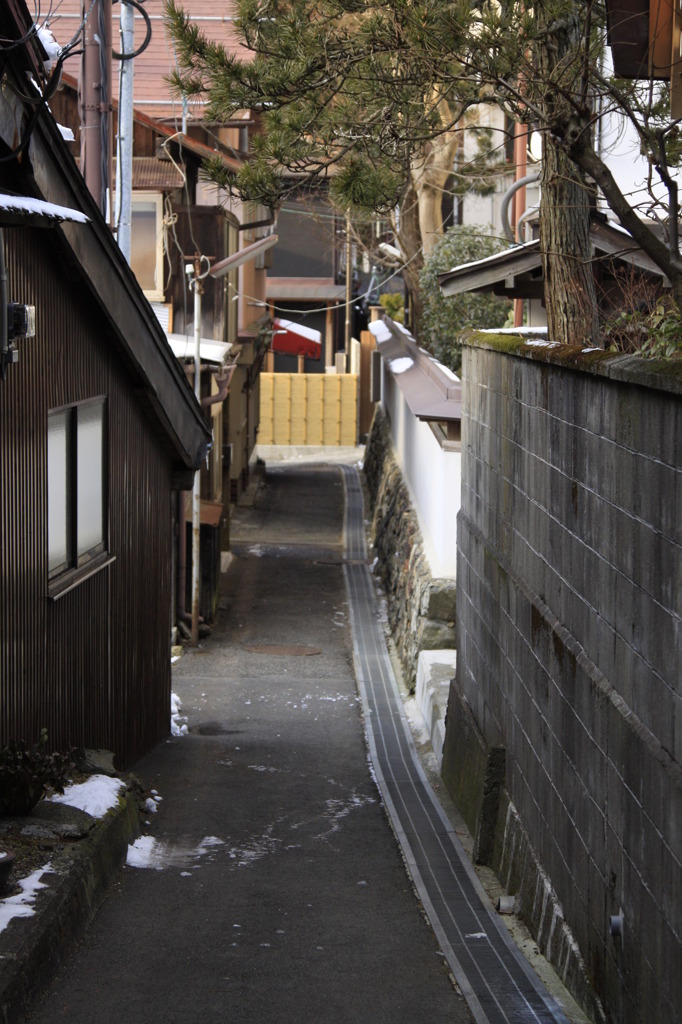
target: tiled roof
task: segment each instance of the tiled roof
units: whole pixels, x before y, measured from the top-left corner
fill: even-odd
[[[151,20],[152,34],[149,46],[134,62],[134,104],[137,109],[151,117],[180,124],[182,120],[182,102],[172,95],[166,78],[176,66],[173,41],[164,21],[164,0],[146,0],[145,8]],[[229,0],[189,0],[184,5],[187,12],[209,39],[223,44],[229,53],[237,53],[241,48],[234,31]],[[50,27],[59,43],[65,45],[77,32],[80,22],[81,0],[60,0],[56,14],[50,21]],[[189,104],[188,115],[190,120],[201,119],[204,103],[194,100]],[[80,70],[80,58],[74,57],[65,61],[65,72],[77,77]],[[135,42],[138,46],[144,38],[144,27],[141,15],[135,13]],[[112,39],[114,49],[119,49],[118,8],[114,6],[114,15]],[[115,80],[119,76],[114,62]]]

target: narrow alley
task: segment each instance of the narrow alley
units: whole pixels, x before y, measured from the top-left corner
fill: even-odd
[[[188,734],[164,742],[136,767],[141,779],[163,799],[142,829],[149,868],[126,866],[80,947],[29,1018],[31,1024],[121,1024],[212,1024],[393,1022],[466,1022],[472,1020],[414,893],[369,768],[353,667],[342,553],[344,482],[339,468],[269,471],[262,507],[242,511],[234,523],[234,560],[224,577],[223,613],[212,637],[196,651],[188,651],[175,666],[173,687],[187,716]]]
[[[362,492],[356,467],[285,463],[269,467],[253,503],[234,512],[231,563],[224,574],[220,620],[210,639],[177,661],[173,687],[182,704],[183,733],[158,746],[136,769],[156,798],[157,811],[147,819],[125,867],[78,951],[28,1018],[30,1024],[222,1022],[233,1024],[320,1022],[327,1024],[557,1022],[567,1019],[519,955],[486,898],[415,757],[391,677],[365,554]]]

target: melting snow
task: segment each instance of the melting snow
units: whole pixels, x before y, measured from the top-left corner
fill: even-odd
[[[122,780],[102,775],[93,775],[84,783],[67,786],[62,794],[56,794],[46,799],[53,802],[75,807],[97,818],[103,817],[108,811],[117,806],[121,790],[125,788],[125,784]]]
[[[402,374],[414,366],[414,361],[409,357],[400,357],[390,361],[389,365],[390,369],[393,374]]]
[[[57,61],[62,53],[62,49],[55,39],[53,34],[50,29],[44,25],[38,28],[37,33],[41,43],[47,55],[48,59],[45,63],[46,68],[50,70],[53,62]]]
[[[175,693],[171,693],[171,735],[176,736],[186,735],[188,732],[187,717],[180,714],[182,704],[179,697]]]
[[[83,223],[87,223],[90,219],[80,211],[50,203],[30,197],[13,196],[2,194],[0,198],[0,209],[33,214],[38,214],[46,217]]]
[[[4,930],[12,919],[16,917],[28,917],[36,914],[33,905],[38,891],[47,887],[47,884],[40,881],[42,874],[51,871],[51,864],[47,863],[44,867],[37,870],[27,877],[18,881],[18,884],[22,890],[19,894],[0,900],[0,931]]]
[[[192,865],[200,858],[209,854],[215,847],[224,845],[223,841],[213,836],[204,837],[197,846],[186,846],[160,841],[151,836],[140,836],[128,849],[126,861],[127,865],[131,867],[160,870],[171,867],[184,867]]]

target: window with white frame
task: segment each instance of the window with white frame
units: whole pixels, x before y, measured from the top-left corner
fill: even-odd
[[[48,572],[51,580],[66,572],[89,565],[106,547],[105,399],[96,400],[56,410],[48,414],[47,480],[48,500]]]
[[[163,256],[163,197],[161,193],[147,192],[136,192],[132,194],[131,221],[131,266],[147,298],[157,301],[162,301],[164,297],[163,278],[164,271]]]

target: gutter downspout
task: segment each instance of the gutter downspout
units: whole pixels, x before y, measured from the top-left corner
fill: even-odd
[[[214,395],[208,396],[201,399],[201,403],[202,407],[208,407],[222,402],[226,399],[229,392],[229,386],[237,364],[233,363],[226,367],[224,367],[217,371],[214,376],[219,388],[218,392]]]
[[[0,227],[0,379],[4,380],[6,373],[6,367],[9,360],[8,332],[7,313],[7,274],[5,260],[4,235],[3,229]]]
[[[177,621],[186,621],[187,616],[186,609],[186,521],[185,514],[188,492],[181,490],[178,494],[178,508],[177,515],[178,519],[177,586]]]
[[[541,176],[539,172],[533,172],[518,179],[510,186],[503,196],[500,210],[500,215],[504,232],[509,241],[513,244],[518,244],[515,237],[514,232],[510,224],[508,212],[509,205],[515,193],[520,189],[533,182],[540,180]]]

